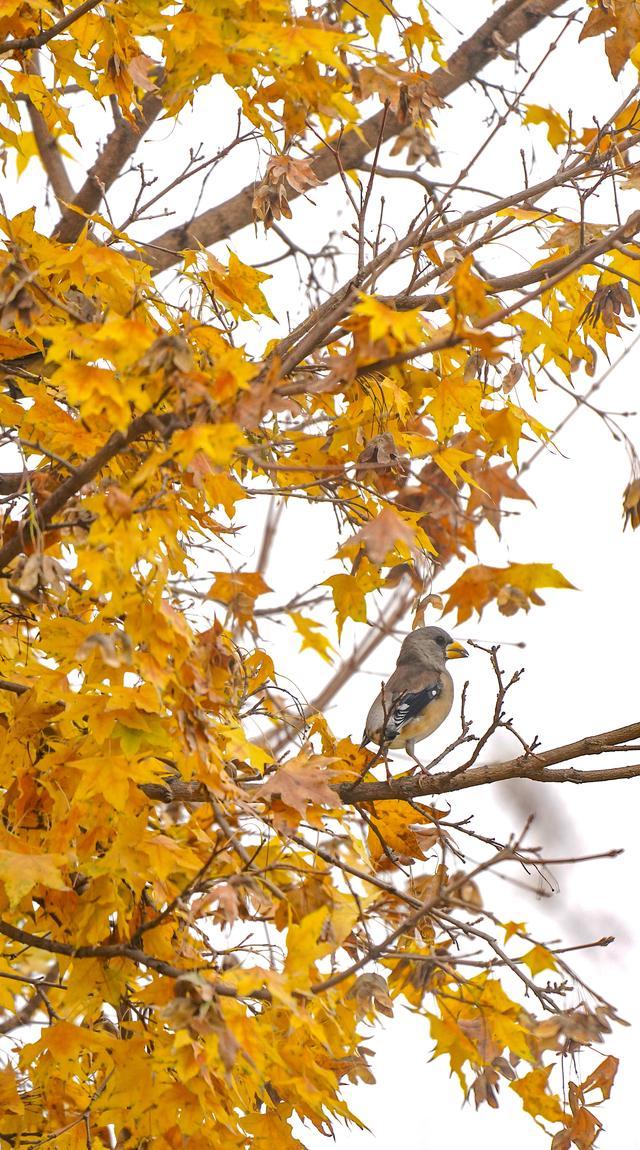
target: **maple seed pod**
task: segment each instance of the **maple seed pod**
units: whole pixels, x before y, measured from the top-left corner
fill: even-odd
[[[628,485],[623,495],[623,503],[624,529],[630,524],[632,529],[635,530],[640,526],[640,477],[631,481]]]

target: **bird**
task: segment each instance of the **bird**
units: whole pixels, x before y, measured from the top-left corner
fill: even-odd
[[[414,753],[415,743],[432,734],[443,722],[451,710],[454,696],[454,683],[445,665],[447,659],[467,657],[469,651],[440,627],[430,626],[415,629],[403,641],[395,669],[372,704],[367,717],[361,748],[374,741],[384,754],[388,749],[403,748],[423,772],[427,770]]]

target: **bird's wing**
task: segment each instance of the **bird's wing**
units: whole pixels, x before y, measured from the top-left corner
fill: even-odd
[[[383,735],[385,742],[390,742],[394,740],[402,733],[402,729],[412,720],[424,714],[426,708],[442,694],[442,683],[439,674],[434,673],[432,677],[433,681],[417,690],[409,691],[407,690],[398,695],[388,714]]]
[[[392,675],[370,710],[366,725],[366,737],[382,743],[392,742],[401,732],[403,727],[413,719],[424,713],[426,708],[442,694],[442,674],[437,670],[420,669],[417,673],[412,669],[398,668]]]

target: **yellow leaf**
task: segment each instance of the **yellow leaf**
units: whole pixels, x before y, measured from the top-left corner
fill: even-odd
[[[557,966],[556,961],[552,953],[546,948],[540,945],[536,945],[525,954],[521,956],[520,961],[526,965],[534,976],[544,970],[557,970]]]
[[[526,924],[523,922],[518,922],[511,920],[502,924],[502,927],[505,932],[505,942],[508,942],[514,935],[526,932]]]
[[[202,451],[211,464],[221,467],[227,465],[232,459],[238,446],[244,442],[244,436],[239,426],[234,423],[221,423],[219,424],[200,424],[175,433],[171,442],[181,463],[189,464],[198,451]]]
[[[487,286],[484,282],[473,270],[473,255],[468,255],[458,265],[451,281],[455,292],[455,301],[456,311],[472,318],[483,317],[491,311],[491,304],[487,297]]]
[[[485,434],[491,445],[491,451],[494,455],[505,446],[515,466],[517,466],[520,441],[522,433],[523,420],[512,405],[510,405],[488,415],[485,421]]]
[[[569,136],[569,126],[566,120],[552,108],[546,108],[535,105],[528,105],[523,124],[545,124],[547,128],[547,134],[549,142],[556,152],[560,145],[566,142]]]
[[[367,317],[369,321],[369,337],[374,342],[391,335],[399,345],[421,343],[424,337],[424,324],[421,309],[396,310],[374,297],[364,296],[354,309],[354,314]]]
[[[259,650],[255,650],[244,660],[243,665],[248,681],[248,691],[254,692],[266,682],[274,677],[275,671],[273,661],[271,657],[263,651]]]
[[[323,632],[321,623],[295,612],[290,612],[289,615],[302,639],[300,650],[311,649],[315,651],[328,663],[332,663],[330,652],[335,650],[330,642]]]
[[[345,621],[350,618],[357,622],[366,622],[367,616],[365,595],[354,575],[343,573],[332,576],[324,581],[324,585],[331,586],[337,617],[338,635],[340,635]]]
[[[552,1067],[534,1069],[521,1078],[511,1083],[510,1087],[520,1096],[525,1111],[534,1117],[540,1117],[552,1122],[563,1122],[565,1117],[564,1112],[557,1097],[548,1091],[548,1081]]]
[[[438,440],[446,440],[455,429],[461,416],[463,415],[470,428],[483,432],[485,416],[481,409],[481,402],[483,398],[483,388],[478,380],[465,380],[461,374],[442,377],[434,391],[434,395],[429,404],[428,413],[434,421],[438,434]]]
[[[325,905],[305,916],[301,923],[289,925],[287,932],[287,951],[284,969],[294,984],[308,980],[310,969],[318,959],[332,950],[332,946],[322,939],[323,928],[330,908]]]
[[[63,879],[60,868],[70,863],[63,854],[28,854],[1,849],[0,854],[0,881],[4,887],[11,906],[15,906],[36,887],[41,885],[46,888],[59,891],[69,890],[69,886]]]
[[[544,602],[537,593],[538,588],[576,589],[567,579],[550,564],[537,563],[531,564],[520,564],[514,563],[505,568],[499,568],[477,565],[466,570],[445,592],[449,596],[445,612],[458,609],[458,622],[466,621],[475,610],[479,615],[489,602],[498,598],[502,588],[514,588],[523,595],[522,606],[528,611],[530,601],[540,606]]]
[[[408,807],[405,802],[392,800],[379,807],[376,814],[371,816],[371,823],[367,838],[367,845],[372,858],[376,863],[383,862],[386,856],[383,844],[393,853],[406,858],[425,859],[423,848],[427,849],[431,844],[431,839],[436,842],[438,835],[432,819],[420,814],[415,808]],[[419,836],[414,827],[418,824],[423,824],[431,830],[429,834]]]
[[[556,222],[560,218],[551,213],[547,213],[538,209],[528,209],[513,206],[500,209],[494,214],[499,217],[504,217],[522,220],[535,220],[543,218],[548,221]]]
[[[34,345],[22,340],[11,334],[0,330],[0,359],[7,360],[12,360],[26,356],[34,355],[39,350]]]
[[[213,255],[207,252],[207,271],[203,273],[203,278],[214,295],[228,308],[237,319],[249,320],[255,315],[265,315],[271,319],[275,318],[259,285],[263,282],[271,278],[268,274],[242,263],[234,252],[230,251],[228,269],[223,266]]]
[[[463,1070],[464,1063],[468,1062],[478,1065],[481,1061],[477,1047],[467,1036],[457,1023],[454,1018],[445,1016],[441,1018],[431,1014],[426,1014],[430,1024],[431,1037],[435,1043],[434,1058],[443,1055],[448,1055],[452,1072],[456,1074],[460,1082],[462,1089],[466,1092],[467,1085]]]
[[[477,486],[476,482],[469,473],[465,471],[462,465],[469,459],[474,458],[473,454],[464,451],[458,448],[447,447],[433,453],[432,457],[433,461],[456,486],[466,482],[472,486]]]

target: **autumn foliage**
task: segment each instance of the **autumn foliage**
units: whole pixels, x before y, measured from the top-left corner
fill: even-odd
[[[462,709],[460,738],[426,777],[359,747],[363,715],[343,738],[322,711],[393,627],[466,620],[490,606],[505,615],[542,610],[543,596],[572,589],[549,555],[488,566],[475,558],[478,531],[508,532],[504,510],[531,508],[523,465],[554,442],[547,395],[557,385],[583,398],[618,354],[640,307],[640,213],[632,210],[638,185],[640,18],[634,0],[508,0],[463,42],[426,0],[397,9],[385,0],[290,6],[287,0],[89,1],[67,8],[56,0],[0,0],[0,135],[7,200],[0,219],[1,503],[0,586],[0,1144],[14,1147],[261,1150],[304,1146],[305,1128],[366,1121],[367,1089],[353,1114],[343,1088],[374,1081],[366,1034],[401,1001],[426,1019],[424,1054],[449,1061],[453,1095],[495,1108],[510,1090],[559,1150],[593,1146],[618,1065],[607,1044],[617,1013],[602,995],[579,994],[579,971],[537,939],[535,924],[509,921],[482,897],[484,871],[544,863],[524,829],[502,844],[478,833],[482,862],[468,862],[464,851],[477,832],[456,820],[455,791],[505,778],[629,777],[635,769],[562,765],[640,737],[639,724],[551,751],[520,741],[516,759],[495,764],[482,755],[491,733],[511,725],[501,705],[513,681],[495,650],[477,653],[496,685],[496,713],[480,735]],[[620,84],[587,124],[529,99],[529,78],[556,47],[574,61],[594,37]],[[144,157],[153,123],[177,132],[192,102],[222,91],[238,113],[223,124],[216,154],[193,150],[183,170],[155,183]],[[285,602],[267,567],[283,513],[303,499],[311,532],[321,509],[334,511],[322,579],[298,549],[300,593]],[[493,76],[494,114],[457,177],[438,180],[439,117],[464,85]],[[514,183],[469,196],[473,163],[508,121],[537,147]],[[287,672],[292,643],[325,661],[328,685],[311,706]],[[630,444],[631,473],[621,500],[627,525],[640,525],[640,478]],[[303,196],[318,220],[306,249],[287,232]],[[411,187],[387,229],[381,184]],[[226,200],[225,161],[241,159],[245,182]],[[241,551],[262,507],[265,528],[249,565]],[[611,219],[594,223],[590,197],[607,185]],[[337,237],[322,199],[340,195],[345,229]],[[513,63],[535,29],[538,56],[520,70]],[[209,206],[183,198],[202,182]],[[167,231],[157,224],[167,202],[176,215]],[[570,1056],[584,1048],[582,1080]],[[341,650],[345,625],[358,644]]]

